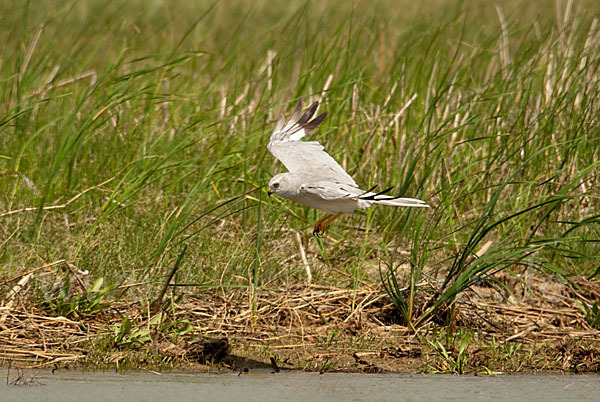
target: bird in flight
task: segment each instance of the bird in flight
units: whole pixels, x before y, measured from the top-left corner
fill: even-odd
[[[373,192],[374,188],[362,191],[351,176],[327,153],[318,141],[300,141],[305,135],[313,130],[326,119],[327,113],[323,113],[311,120],[318,106],[318,102],[313,103],[303,114],[303,102],[300,98],[287,124],[282,116],[278,121],[267,146],[268,150],[287,168],[288,172],[275,175],[268,184],[268,195],[274,194],[310,207],[319,209],[326,212],[325,216],[317,221],[312,234],[320,237],[334,220],[344,214],[348,214],[358,209],[365,209],[374,204],[411,207],[429,207],[424,201],[417,199],[396,197],[385,194],[392,190],[392,186],[380,192]]]

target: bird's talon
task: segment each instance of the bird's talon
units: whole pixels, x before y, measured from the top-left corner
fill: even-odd
[[[313,232],[313,236],[320,238],[321,238],[325,231],[325,229],[320,221],[316,223]]]

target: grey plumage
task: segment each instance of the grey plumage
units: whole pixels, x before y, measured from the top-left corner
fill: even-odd
[[[396,197],[385,194],[392,188],[379,192],[373,192],[374,188],[368,191],[361,190],[351,176],[326,152],[321,144],[315,141],[299,141],[307,134],[318,126],[326,117],[328,113],[323,113],[311,120],[318,106],[316,101],[302,114],[303,102],[300,98],[287,124],[282,116],[277,123],[268,143],[267,148],[276,158],[282,162],[289,172],[275,175],[269,183],[269,192],[302,204],[322,210],[336,217],[344,213],[349,213],[359,208],[364,209],[374,204],[380,204],[392,206],[421,207],[429,207],[426,203],[417,199]],[[332,219],[320,227],[326,217],[318,222],[314,229],[317,234],[325,230]]]

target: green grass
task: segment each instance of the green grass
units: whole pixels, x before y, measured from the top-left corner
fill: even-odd
[[[388,291],[413,325],[422,325],[463,290],[498,271],[535,269],[554,278],[597,273],[600,254],[599,160],[600,138],[600,35],[598,2],[536,1],[537,7],[515,1],[503,2],[500,9],[486,2],[436,1],[420,6],[384,1],[305,1],[162,2],[158,1],[2,2],[0,16],[0,205],[0,276],[5,278],[61,258],[111,285],[145,283],[131,288],[124,297],[156,299],[168,278],[174,283],[198,286],[184,289],[199,292],[208,287],[239,288],[251,291],[305,282],[304,272],[292,229],[302,231],[316,283],[355,288],[378,281],[377,266]],[[284,201],[266,197],[264,186],[272,175],[283,169],[265,149],[271,130],[280,113],[288,114],[299,97],[321,101],[329,116],[314,135],[363,187],[392,186],[397,194],[425,199],[433,208],[415,210],[377,207],[336,222],[322,241],[309,237],[318,212]],[[414,304],[423,279],[436,278],[434,303],[418,309]]]

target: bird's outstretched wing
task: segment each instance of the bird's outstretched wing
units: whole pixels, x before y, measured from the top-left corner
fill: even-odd
[[[326,117],[328,113],[323,113],[311,120],[318,106],[318,102],[314,103],[302,114],[303,102],[300,98],[290,118],[286,124],[283,115],[279,120],[270,138],[267,148],[287,168],[290,173],[303,173],[309,175],[317,175],[357,187],[356,183],[332,157],[324,151],[324,147],[319,142],[313,141],[300,141],[304,136],[318,126]]]
[[[358,201],[365,201],[370,204],[374,203],[392,206],[421,207],[429,207],[424,201],[417,199],[392,196],[386,194],[392,189],[391,187],[376,193],[372,192],[373,188],[367,191],[363,191],[356,187],[324,181],[304,184],[300,187],[300,192],[304,194],[316,196],[328,201],[335,200],[351,199]]]

